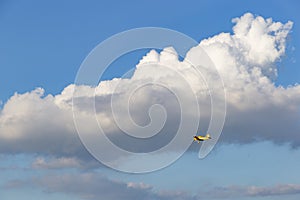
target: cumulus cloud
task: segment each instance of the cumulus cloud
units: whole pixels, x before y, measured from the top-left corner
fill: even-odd
[[[278,75],[276,63],[281,59],[285,52],[286,38],[292,26],[292,21],[285,24],[278,22],[273,22],[271,18],[265,19],[259,16],[255,18],[252,14],[248,13],[240,18],[233,19],[233,22],[238,23],[233,27],[234,34],[223,33],[208,39],[201,41],[200,46],[206,50],[215,63],[223,78],[227,95],[227,101],[228,109],[224,133],[224,139],[241,143],[253,141],[259,139],[266,140],[270,140],[277,143],[284,142],[292,143],[295,147],[299,145],[299,124],[298,126],[300,100],[299,96],[300,88],[298,84],[285,88],[281,86],[275,86],[274,82]],[[290,138],[285,140],[281,140],[284,137]]]
[[[233,19],[233,34],[223,33],[201,41],[198,46],[191,48],[183,61],[178,60],[178,56],[174,48],[168,47],[159,53],[153,50],[143,57],[135,69],[133,76],[129,79],[121,78],[101,82],[96,87],[84,85],[69,85],[58,95],[44,95],[44,90],[39,88],[23,94],[14,94],[4,105],[0,115],[0,153],[35,153],[57,157],[62,159],[45,164],[43,160],[37,160],[34,167],[47,167],[74,166],[78,164],[73,160],[63,160],[67,157],[85,159],[90,157],[80,141],[73,123],[73,111],[77,112],[77,121],[84,132],[94,139],[96,143],[101,144],[102,139],[97,133],[100,124],[109,139],[125,150],[136,152],[149,152],[165,146],[174,137],[181,119],[180,104],[189,103],[190,99],[189,93],[194,94],[199,102],[201,113],[201,126],[199,130],[204,132],[207,128],[211,115],[209,89],[220,95],[219,88],[207,84],[206,80],[211,70],[201,65],[201,73],[195,71],[188,60],[205,59],[199,50],[204,49],[214,63],[224,82],[227,104],[227,115],[222,140],[231,143],[245,143],[252,142],[258,139],[272,141],[276,143],[286,142],[296,146],[300,145],[299,107],[300,103],[300,86],[296,85],[287,87],[275,86],[274,82],[278,75],[276,63],[284,56],[286,47],[286,39],[292,27],[293,22],[282,23],[247,13],[241,17]],[[195,119],[195,107],[191,106],[184,110],[184,118]],[[154,132],[159,131],[157,135],[144,140],[124,134],[124,129],[141,137],[148,137]],[[183,102],[179,102],[170,89],[176,90],[183,98]],[[138,127],[146,126],[152,123],[152,127],[146,131],[138,131]],[[118,114],[114,116],[111,108],[111,102],[112,98]],[[77,92],[75,104],[71,104],[74,88]],[[168,87],[144,83],[151,82],[156,83],[158,80]],[[172,150],[183,148],[179,142]],[[100,151],[106,151],[107,147],[100,145]],[[113,158],[113,152],[109,152],[106,157]],[[96,117],[99,124],[90,122]],[[135,93],[129,99],[130,93],[135,88]],[[163,112],[157,104],[161,105],[165,108]],[[191,139],[183,136],[182,141]],[[161,121],[165,113],[168,117]],[[131,112],[128,118],[127,108]],[[123,100],[128,98],[128,102]],[[95,101],[95,111],[93,106]]]
[[[80,141],[76,134],[72,118],[72,114],[71,110],[64,109],[57,104],[56,102],[58,98],[51,95],[44,96],[44,89],[38,88],[32,91],[22,94],[16,94],[10,98],[1,111],[0,124],[0,135],[1,141],[0,149],[1,153],[30,153],[51,154],[63,156],[78,155],[84,154],[86,153],[80,142]]]

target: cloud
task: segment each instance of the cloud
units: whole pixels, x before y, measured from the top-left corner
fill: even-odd
[[[12,180],[6,183],[2,188],[16,189],[29,187],[42,189],[44,192],[51,193],[62,193],[78,197],[82,199],[87,199],[94,200],[101,199],[114,200],[121,199],[125,200],[129,199],[152,200],[185,200],[208,199],[226,199],[246,197],[271,197],[289,195],[296,195],[300,194],[300,185],[296,184],[281,184],[273,186],[240,186],[236,185],[228,186],[203,188],[196,193],[190,193],[186,191],[170,190],[159,190],[154,188],[150,185],[140,182],[141,183],[119,181],[113,180],[106,177],[99,173],[93,173],[72,174],[52,175],[47,175],[24,180]]]
[[[64,156],[87,154],[81,144],[74,127],[71,110],[64,109],[54,102],[59,98],[50,95],[44,96],[44,89],[38,88],[32,91],[22,94],[16,94],[10,98],[1,111],[0,122],[0,134],[1,142],[0,149],[1,153],[31,153],[50,154]]]
[[[54,169],[71,168],[80,168],[81,166],[81,164],[79,160],[75,158],[61,158],[53,159],[47,162],[44,157],[38,157],[40,158],[36,158],[36,159],[32,164],[32,168],[35,169]]]
[[[73,168],[85,170],[89,169],[93,169],[99,167],[99,162],[93,159],[83,160],[76,157],[37,157],[31,164],[30,168],[32,169],[51,170],[62,169]]]
[[[201,198],[201,196],[208,198],[214,198],[227,199],[241,197],[259,197],[276,196],[291,195],[300,194],[300,185],[294,184],[281,184],[279,185],[271,186],[267,187],[251,186],[234,186],[220,187],[216,187],[213,189],[211,191],[199,194]]]
[[[215,64],[224,82],[227,104],[227,116],[222,138],[222,142],[235,143],[247,143],[259,140],[267,140],[277,143],[289,143],[298,147],[300,143],[299,109],[300,101],[300,85],[286,87],[276,86],[274,82],[278,76],[276,63],[284,56],[286,47],[286,39],[292,27],[292,22],[283,23],[275,22],[270,18],[266,19],[247,13],[239,18],[234,19],[233,34],[223,33],[201,41],[199,45],[190,49],[183,61],[179,61],[175,49],[169,47],[159,53],[153,50],[143,57],[135,69],[133,76],[129,79],[121,78],[100,82],[97,87],[82,85],[69,85],[58,95],[44,95],[44,90],[39,88],[23,94],[16,93],[4,104],[0,114],[0,153],[8,154],[23,153],[30,153],[54,156],[59,159],[46,164],[42,159],[35,162],[34,167],[47,167],[52,168],[66,166],[72,167],[78,165],[76,159],[92,159],[81,143],[76,131],[73,120],[73,108],[77,114],[78,126],[96,143],[101,144],[102,138],[98,135],[99,125],[91,121],[96,118],[109,139],[125,150],[136,152],[148,152],[164,147],[175,135],[181,120],[180,105],[189,103],[192,97],[188,94],[196,94],[196,98],[200,102],[201,116],[201,126],[198,131],[206,132],[211,115],[209,90],[213,90],[216,95],[221,95],[220,89],[211,85],[207,86],[205,80],[210,75],[210,70],[202,66],[201,73],[207,77],[202,77],[195,70],[188,61],[195,59],[205,59],[199,50],[204,49]],[[184,110],[183,117],[191,121],[198,117],[195,114],[195,107],[191,106]],[[146,137],[158,130],[158,134],[146,140],[130,137],[124,133],[124,129],[141,137]],[[164,83],[168,88],[144,83],[157,81]],[[147,131],[138,131],[138,127],[145,126],[150,124],[154,125]],[[183,99],[180,103],[170,89],[177,91]],[[118,113],[114,116],[111,108],[111,98]],[[71,104],[74,88],[77,92],[75,104]],[[169,150],[174,151],[184,147],[179,143]],[[108,147],[104,145],[99,145],[99,150],[106,153]],[[106,156],[110,159],[119,159],[109,151]],[[182,141],[191,139],[182,136]],[[134,89],[135,94],[128,98]],[[127,107],[131,112],[128,118]],[[95,101],[95,110],[91,107]],[[167,113],[167,119],[161,118]],[[157,104],[164,106],[164,111]],[[193,132],[187,128],[186,133]]]
[[[300,145],[299,128],[297,121],[299,121],[300,95],[299,97],[300,87],[298,84],[285,88],[281,86],[276,87],[274,82],[278,76],[276,63],[281,59],[285,52],[286,42],[286,38],[292,26],[292,21],[285,24],[278,22],[273,22],[271,18],[265,19],[259,16],[255,18],[252,14],[248,13],[241,17],[233,19],[233,22],[238,23],[233,27],[234,34],[223,33],[208,39],[201,41],[200,45],[209,55],[215,63],[223,78],[227,95],[227,101],[228,109],[225,127],[223,137],[226,141],[242,143],[258,140],[270,140],[276,143],[287,142],[295,146]]]
[[[100,199],[113,200],[117,200],[121,199],[126,200],[136,199],[145,200],[156,200],[187,199],[185,200],[193,199],[189,197],[189,196],[182,192],[156,192],[153,187],[144,183],[139,183],[118,181],[112,180],[98,173],[85,173],[81,174],[64,174],[59,176],[57,175],[52,176],[52,175],[34,178],[26,180],[13,180],[5,184],[2,188],[8,188],[13,189],[30,187],[39,188],[45,192],[52,193],[64,193],[70,195],[79,197],[82,199],[96,200]]]

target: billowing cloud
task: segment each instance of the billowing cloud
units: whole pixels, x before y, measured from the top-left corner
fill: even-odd
[[[192,91],[199,103],[201,112],[200,131],[206,131],[211,115],[209,90],[213,90],[218,95],[223,88],[214,87],[214,85],[206,85],[206,76],[210,76],[210,70],[203,66],[199,75],[188,61],[195,59],[205,59],[199,49],[204,49],[214,63],[223,80],[226,93],[227,113],[225,125],[221,141],[232,143],[248,143],[257,140],[267,140],[277,143],[286,142],[296,146],[300,145],[299,107],[300,103],[300,85],[286,87],[276,86],[274,82],[278,76],[276,63],[285,55],[287,37],[292,27],[292,22],[283,23],[275,22],[270,18],[266,19],[247,13],[241,17],[233,19],[234,24],[233,33],[222,33],[201,41],[199,45],[190,49],[183,61],[178,60],[178,56],[174,48],[168,47],[159,53],[153,50],[143,57],[135,69],[133,76],[129,79],[121,78],[100,82],[97,87],[83,85],[79,86],[69,85],[58,95],[44,95],[44,90],[39,88],[23,94],[14,94],[4,105],[0,115],[0,153],[35,153],[57,157],[90,158],[80,141],[73,122],[73,110],[77,112],[77,120],[82,130],[100,145],[102,138],[97,133],[100,125],[110,139],[126,150],[136,152],[149,152],[160,148],[169,143],[176,133],[181,117],[192,120],[196,118],[195,107],[191,106],[184,110],[185,115],[181,116],[180,104],[188,104],[193,97],[188,94]],[[78,165],[71,160],[61,160],[51,163],[48,167]],[[124,129],[141,137],[147,137],[158,130],[158,134],[146,140],[130,137],[124,134]],[[136,131],[136,127],[149,125],[154,125],[147,131]],[[184,98],[180,103],[172,91],[176,91]],[[144,84],[148,82],[157,82],[157,79],[166,86]],[[38,160],[35,166],[46,167],[44,160]],[[111,111],[111,102],[112,98],[114,103],[114,109],[118,111],[116,115]],[[74,88],[78,92],[73,106],[72,101]],[[100,151],[107,151],[107,145],[100,146]],[[100,124],[90,123],[95,116]],[[179,142],[175,147],[170,149],[182,148]],[[166,120],[161,120],[164,114],[168,114]],[[113,153],[108,151],[107,155],[110,159]],[[95,101],[95,110],[90,107]],[[128,118],[127,108],[131,112]],[[130,92],[136,88],[134,95]],[[130,96],[129,101],[123,101]],[[164,107],[164,111],[157,104]]]
[[[298,146],[300,141],[299,132],[299,116],[300,100],[299,96],[300,88],[298,84],[285,88],[281,86],[276,87],[274,82],[278,75],[276,63],[280,61],[285,52],[286,45],[286,38],[292,26],[292,21],[285,24],[278,22],[273,22],[271,18],[265,19],[259,16],[255,18],[252,14],[248,13],[240,18],[233,19],[233,22],[238,23],[233,27],[234,34],[223,33],[208,39],[201,41],[200,46],[206,50],[222,75],[227,93],[227,101],[228,109],[223,138],[230,142],[234,141],[240,143],[249,142],[260,139],[263,140],[270,140],[277,143],[284,142],[292,143],[293,145]]]
[[[72,110],[62,109],[56,102],[57,97],[50,95],[43,97],[44,89],[38,88],[32,91],[22,94],[16,94],[10,98],[1,111],[0,124],[1,149],[1,153],[30,153],[51,154],[63,156],[78,155],[85,153],[84,149],[81,144],[76,134],[72,118]]]

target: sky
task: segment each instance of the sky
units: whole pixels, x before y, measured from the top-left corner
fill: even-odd
[[[299,64],[300,52],[300,27],[299,2],[295,0],[257,1],[218,0],[208,1],[76,1],[4,1],[0,2],[0,67],[0,92],[0,199],[6,200],[25,199],[65,200],[100,199],[114,200],[125,199],[166,200],[170,199],[187,200],[193,199],[294,200],[300,198],[300,177],[298,169],[300,162],[299,138],[300,102],[300,70]],[[89,53],[103,41],[120,32],[143,27],[157,27],[171,29],[182,33],[196,41],[196,45],[188,49],[185,55],[178,55],[179,49],[167,46],[160,49],[145,48],[123,55],[112,63],[96,85],[76,86],[76,75]],[[205,144],[218,143],[204,159],[199,159],[198,153],[201,146],[191,141],[196,132],[203,134],[207,131],[212,115],[221,122],[225,113],[225,121],[219,141],[217,132],[212,132],[213,139]],[[120,147],[130,152],[147,153],[142,156],[120,153],[105,142],[107,138]],[[153,155],[148,152],[169,147],[164,151]],[[157,136],[146,139],[155,129],[159,129]],[[198,62],[202,65],[196,71],[192,64]],[[200,116],[196,114],[195,100],[200,109]],[[178,136],[174,144],[170,142],[176,132]],[[98,54],[99,61],[108,54]],[[221,108],[226,100],[226,114]],[[177,130],[185,123],[182,134]],[[207,94],[206,83],[212,92]],[[130,173],[144,170],[149,173]],[[106,137],[99,133],[99,125]],[[123,48],[121,43],[112,48]],[[125,133],[134,135],[139,138],[130,137]],[[215,76],[215,70],[219,73],[220,78]],[[94,157],[105,162],[99,163]],[[148,87],[149,83],[158,85]],[[109,109],[112,104],[116,110]],[[131,114],[126,113],[128,106]],[[135,41],[126,41],[129,45]],[[76,94],[72,102],[74,90]],[[213,104],[214,112],[210,109]]]

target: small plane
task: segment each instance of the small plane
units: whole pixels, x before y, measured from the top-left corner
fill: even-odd
[[[204,135],[206,136],[194,136],[193,138],[195,142],[196,140],[199,144],[201,140],[202,141],[203,141],[211,139],[210,135],[208,134]]]

